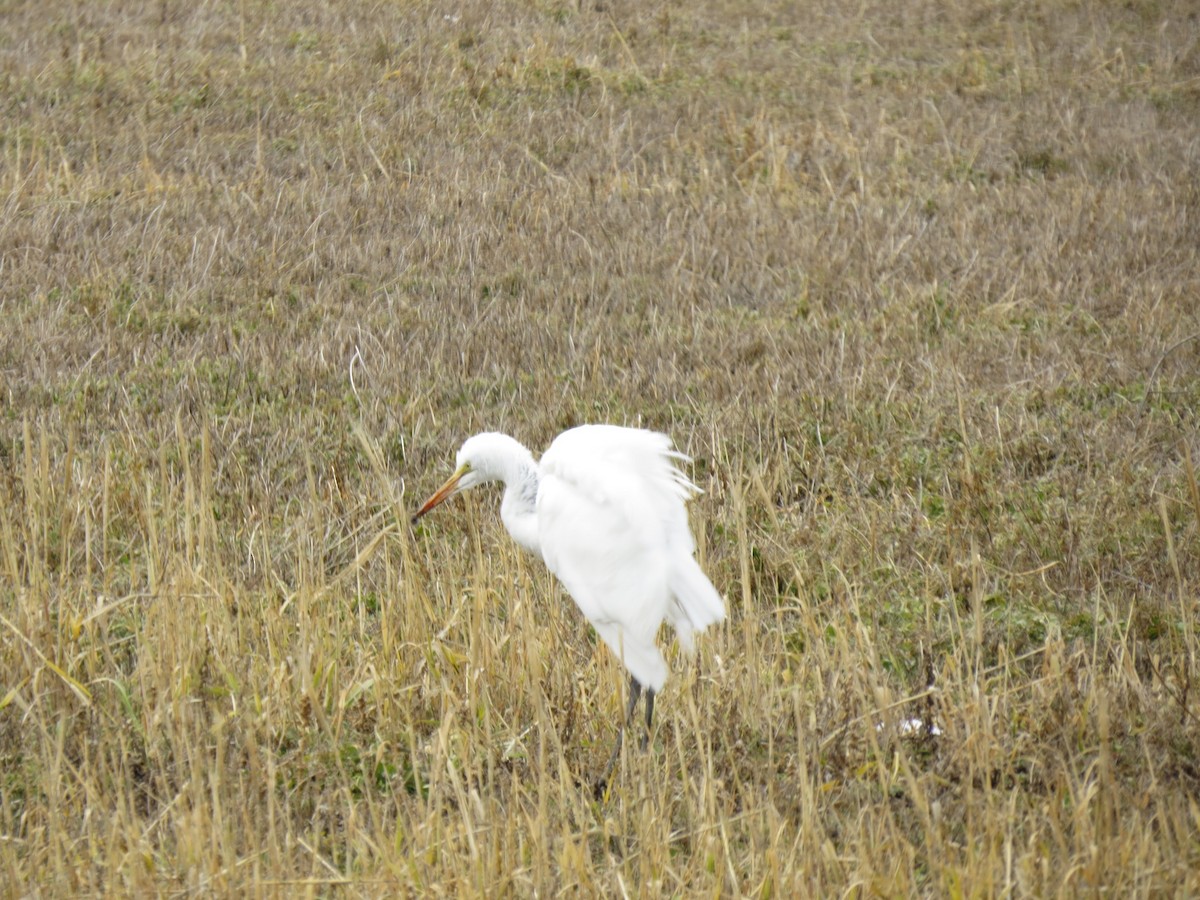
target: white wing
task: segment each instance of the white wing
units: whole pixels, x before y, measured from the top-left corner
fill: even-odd
[[[699,491],[673,464],[687,458],[671,449],[670,439],[663,434],[614,426],[594,425],[575,428],[560,435],[543,456],[537,505],[539,534],[545,563],[562,582],[588,620],[640,684],[657,691],[665,681],[668,670],[654,639],[664,617],[673,624],[685,649],[691,649],[692,633],[724,618],[724,602],[691,556],[695,546],[688,526],[685,501]]]

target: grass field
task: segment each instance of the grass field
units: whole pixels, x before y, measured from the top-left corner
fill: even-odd
[[[1200,893],[1200,440],[1200,17],[1192,2],[597,1],[6,3],[0,43],[0,876],[4,896],[165,895],[1180,896]],[[561,429],[590,420],[660,428],[694,457],[698,554],[731,610],[690,661],[662,634],[672,666],[648,754],[627,750],[608,799],[591,798],[623,705],[624,675],[554,580],[506,537],[495,491],[476,491],[410,528],[411,511],[449,473],[463,437],[505,429],[539,452]]]

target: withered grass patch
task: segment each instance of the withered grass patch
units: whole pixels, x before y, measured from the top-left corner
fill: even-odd
[[[461,3],[15,4],[0,41],[0,872],[16,893],[418,894],[1029,895],[1186,895],[1200,890],[1197,408],[1200,404],[1200,21],[1186,3]],[[705,563],[732,613],[691,662],[675,657],[650,754],[629,753],[606,803],[589,794],[621,708],[621,674],[552,579],[508,542],[489,493],[465,498],[413,532],[407,514],[446,473],[462,438],[484,428],[507,430],[539,451],[561,429],[588,420],[662,428],[696,458],[694,520]]]

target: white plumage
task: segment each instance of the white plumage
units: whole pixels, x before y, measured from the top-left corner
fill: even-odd
[[[652,717],[654,693],[663,687],[668,669],[655,637],[664,619],[672,625],[684,650],[692,651],[694,634],[725,618],[725,603],[693,557],[695,546],[687,520],[686,502],[700,491],[676,466],[689,458],[672,449],[670,438],[660,433],[609,425],[584,425],[564,432],[555,439],[538,464],[526,448],[507,435],[486,432],[469,438],[458,453],[456,473],[417,511],[414,521],[455,493],[490,480],[506,484],[500,516],[516,542],[541,557],[631,676],[630,717],[642,688],[647,689],[647,728]]]
[[[694,546],[684,503],[699,491],[674,464],[687,458],[671,449],[670,438],[656,432],[593,424],[569,430],[558,437],[543,456],[536,511],[543,559],[608,645],[642,686],[658,692],[667,678],[667,668],[655,637],[664,618],[673,626],[685,651],[693,650],[693,634],[724,618],[724,602],[693,559]]]

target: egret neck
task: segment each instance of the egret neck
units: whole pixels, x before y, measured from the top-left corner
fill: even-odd
[[[467,442],[460,453],[460,459],[471,459],[470,475],[466,480],[473,484],[499,480],[506,485],[501,505],[501,517],[504,525],[514,539],[526,550],[541,558],[536,505],[539,482],[539,468],[530,451],[518,441],[508,435],[493,432],[477,435]]]
[[[540,558],[541,554],[536,507],[539,478],[537,466],[528,450],[517,443],[520,453],[513,456],[509,477],[503,478],[505,489],[501,504],[501,517],[504,525],[514,539],[525,549]]]

